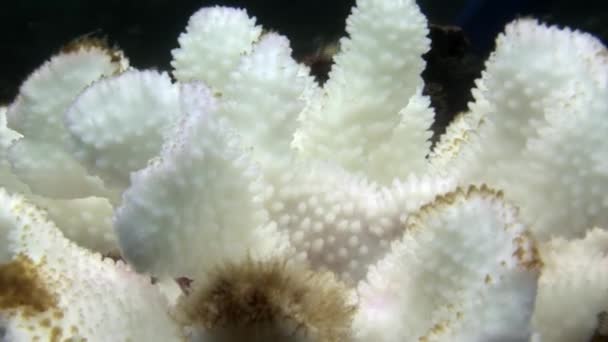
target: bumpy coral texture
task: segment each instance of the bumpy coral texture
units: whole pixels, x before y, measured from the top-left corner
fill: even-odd
[[[328,81],[320,87],[305,67],[292,59],[288,39],[275,32],[265,32],[245,10],[220,7],[203,8],[192,16],[173,53],[172,74],[132,68],[122,53],[91,40],[69,46],[45,63],[24,82],[14,103],[0,109],[0,337],[7,341],[74,339],[92,341],[236,341],[245,339],[299,341],[581,341],[606,333],[598,318],[608,312],[606,268],[608,199],[608,53],[603,45],[588,34],[543,25],[527,18],[508,24],[473,91],[475,102],[451,124],[433,151],[429,142],[433,113],[420,76],[425,66],[421,55],[429,49],[427,22],[413,0],[359,0],[351,13]]]

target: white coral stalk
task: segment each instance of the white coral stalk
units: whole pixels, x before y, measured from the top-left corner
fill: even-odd
[[[186,118],[165,146],[158,160],[132,176],[132,185],[124,194],[123,202],[116,215],[115,226],[123,254],[137,270],[164,276],[199,278],[222,263],[241,259],[249,253],[257,257],[267,255],[281,255],[286,243],[282,235],[276,232],[276,225],[268,220],[268,216],[263,204],[265,187],[258,170],[251,162],[248,155],[241,148],[239,137],[227,126],[225,121],[215,117],[215,102],[208,89],[200,85],[193,85],[184,89],[186,97],[199,99],[184,108]]]
[[[413,0],[386,1],[374,0],[359,0],[347,22],[347,31],[350,37],[340,40],[341,50],[335,57],[335,64],[321,96],[313,101],[303,115],[303,124],[297,138],[296,145],[303,155],[309,158],[334,161],[351,171],[364,173],[373,180],[388,185],[393,179],[403,177],[412,172],[424,172],[426,168],[425,156],[429,151],[431,134],[428,130],[433,120],[433,112],[429,107],[430,101],[420,93],[423,85],[420,75],[424,67],[421,55],[429,49],[426,21]]]
[[[391,241],[400,238],[403,232],[402,225],[410,214],[432,199],[438,194],[452,190],[456,184],[453,179],[434,176],[419,177],[412,175],[406,179],[394,182],[390,188],[380,187],[368,181],[365,177],[355,176],[335,165],[328,164],[298,163],[281,175],[278,185],[267,206],[272,217],[280,227],[289,233],[291,243],[298,253],[300,259],[307,259],[315,268],[328,269],[340,275],[342,279],[355,282],[363,279],[369,265],[381,258],[389,249]]]
[[[141,71],[131,70],[114,77],[98,81],[79,95],[65,113],[65,125],[75,142],[70,141],[70,147],[74,155],[81,160],[90,172],[98,176],[108,185],[125,189],[129,184],[129,173],[145,167],[148,160],[158,155],[162,144],[169,135],[172,128],[179,120],[181,112],[178,99],[179,89],[177,85],[173,84],[167,74],[150,71]]]
[[[453,189],[454,183],[447,177],[426,176],[412,177],[400,188],[400,182],[389,183],[392,179],[426,167],[425,156],[428,152],[428,128],[432,119],[428,99],[420,95],[422,60],[400,61],[395,56],[413,51],[421,53],[428,48],[424,19],[413,2],[405,1],[391,6],[382,6],[372,2],[361,5],[366,11],[355,9],[349,21],[349,29],[353,46],[343,53],[325,88],[326,95],[313,83],[306,69],[291,60],[287,39],[271,33],[264,35],[240,61],[222,86],[215,86],[213,77],[203,73],[195,76],[221,90],[221,98],[218,102],[218,116],[223,116],[242,138],[243,148],[251,148],[253,161],[260,165],[263,176],[269,187],[265,205],[271,220],[287,233],[301,260],[309,260],[315,268],[328,268],[345,279],[358,281],[365,274],[367,266],[386,252],[390,241],[400,236],[399,224],[408,214],[438,194]],[[395,122],[385,133],[379,131],[374,133],[386,140],[365,153],[370,168],[352,170],[340,160],[347,155],[336,145],[317,135],[323,132],[338,140],[351,120],[364,120],[353,124],[362,127],[385,125],[368,123],[378,113],[383,113],[377,120]],[[182,54],[202,53],[190,47],[191,41],[203,42],[207,32],[218,32],[224,24],[244,23],[240,13],[216,8],[201,11],[193,16],[190,25],[204,25],[204,32],[189,29],[175,57],[174,65],[181,65]],[[394,20],[385,20],[386,28],[394,31],[389,39],[411,41],[413,45],[391,52],[394,60],[379,62],[365,51],[366,44],[383,35],[378,30],[368,33],[371,22],[392,15]],[[325,105],[331,105],[337,112],[330,115],[344,118],[338,135],[329,131],[324,118],[314,119],[314,115],[325,115],[331,112]],[[366,76],[379,72],[386,76],[402,75],[397,85],[384,81],[382,88],[372,82],[366,84]],[[303,139],[320,148],[326,148],[331,157],[302,147]],[[357,101],[374,105],[356,113],[347,108]],[[346,143],[347,148],[359,148],[355,140],[370,134],[363,130]],[[396,13],[408,13],[412,18],[410,24],[401,26]],[[405,85],[411,88],[411,98],[401,96],[400,89]],[[373,72],[359,64],[358,59],[376,65]],[[389,173],[380,180],[386,187],[375,184],[379,176],[375,171]],[[226,19],[202,21],[207,16],[217,15]],[[357,79],[339,79],[360,73]],[[240,34],[228,39],[240,39],[246,36]],[[201,55],[196,58],[202,61],[208,57]]]
[[[309,70],[292,59],[289,41],[285,37],[272,33],[263,35],[250,54],[243,57],[231,73],[223,92],[218,115],[226,117],[231,125],[243,136],[243,147],[253,149],[253,158],[268,171],[283,172],[284,163],[294,158],[291,146],[294,134],[298,126],[298,115],[305,108],[308,99],[318,88],[309,74]]]
[[[608,144],[604,137],[608,127],[608,61],[605,47],[596,39],[586,34],[544,26],[530,20],[519,20],[507,26],[506,32],[497,39],[497,48],[486,65],[486,70],[474,89],[475,103],[471,104],[471,112],[457,122],[458,128],[440,144],[439,151],[458,150],[455,165],[464,183],[484,181],[505,190],[505,195],[521,207],[522,214],[540,240],[546,240],[553,236],[580,237],[588,227],[596,225],[604,226],[608,225],[608,172],[604,160],[608,153]],[[437,154],[439,161],[445,156]]]
[[[105,187],[99,178],[92,176],[69,152],[70,136],[63,124],[64,113],[79,92],[99,78],[119,72],[126,68],[128,63],[122,56],[121,52],[107,49],[95,41],[86,41],[74,46],[70,46],[39,68],[22,86],[18,97],[7,111],[8,125],[17,131],[6,128],[1,129],[3,177],[0,184],[8,190],[23,193],[34,203],[47,209],[52,220],[61,221],[61,227],[67,236],[82,245],[100,252],[116,252],[117,247],[111,224],[112,201],[116,200],[116,192]]]
[[[147,277],[136,274],[124,263],[105,259],[82,248],[65,238],[52,222],[47,219],[45,213],[32,205],[18,195],[10,195],[0,188],[0,329],[3,341],[68,340],[104,341],[115,340],[182,341],[182,331],[169,315],[167,303]]]
[[[220,7],[212,7],[199,10],[190,19],[185,33],[181,34],[179,38],[180,47],[172,51],[173,59],[172,65],[175,69],[174,76],[182,82],[197,80],[203,80],[217,92],[221,92],[226,84],[230,73],[238,63],[242,55],[251,51],[253,43],[258,39],[261,33],[261,28],[255,25],[255,18],[250,18],[244,10]]]
[[[359,285],[360,303],[354,327],[359,341],[473,341],[522,340],[531,334],[529,323],[535,297],[538,260],[533,242],[522,225],[518,222],[515,208],[504,203],[501,194],[483,187],[457,191],[438,198],[406,221],[405,236],[392,246],[391,252],[371,268],[366,280]]]
[[[554,239],[541,248],[541,256],[544,266],[539,282],[539,294],[536,300],[536,309],[533,319],[533,323],[542,341],[588,341],[599,327],[601,314],[608,312],[608,274],[606,270],[608,266],[608,234],[605,230],[598,228],[588,231],[584,238],[570,241],[560,238]]]
[[[35,192],[41,195],[58,198],[76,198],[90,196],[109,196],[100,180],[87,174],[86,170],[65,150],[70,137],[63,123],[63,116],[66,109],[79,93],[97,79],[122,71],[127,63],[120,54],[94,45],[84,45],[56,56],[40,68],[22,85],[18,98],[9,108],[7,114],[8,126],[25,136],[9,148],[9,159],[15,174],[27,184]]]
[[[28,187],[23,183],[19,179],[12,171],[10,163],[8,162],[7,155],[8,149],[12,143],[22,137],[22,135],[6,126],[6,117],[7,107],[0,107],[0,186],[14,191],[23,192],[29,191]]]

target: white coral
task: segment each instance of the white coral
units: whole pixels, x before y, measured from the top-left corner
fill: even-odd
[[[244,11],[218,7],[203,9],[193,15],[173,54],[176,82],[157,72],[128,70],[120,53],[85,45],[55,57],[26,81],[7,114],[9,129],[0,124],[2,186],[11,192],[22,192],[28,201],[42,207],[70,240],[105,253],[118,246],[130,266],[104,261],[68,241],[47,219],[27,220],[45,215],[28,203],[24,212],[11,209],[22,197],[1,192],[4,203],[0,255],[9,267],[17,258],[13,243],[45,247],[41,249],[24,247],[23,253],[41,273],[44,286],[82,310],[78,314],[99,324],[85,332],[90,340],[107,339],[112,328],[121,336],[166,341],[180,334],[158,295],[159,289],[180,307],[206,306],[176,287],[168,277],[189,277],[198,289],[228,263],[283,261],[288,265],[305,264],[315,272],[329,270],[360,292],[351,337],[362,340],[485,341],[491,339],[527,339],[532,331],[530,325],[540,263],[535,251],[539,248],[544,261],[533,328],[541,338],[551,338],[552,300],[580,305],[604,296],[605,279],[580,272],[580,263],[586,259],[599,268],[604,257],[596,248],[578,248],[591,242],[558,240],[537,246],[534,237],[545,241],[552,235],[575,237],[593,225],[607,227],[607,183],[606,104],[607,73],[605,48],[590,36],[522,20],[508,26],[475,89],[470,112],[456,119],[434,151],[430,152],[429,131],[433,114],[428,97],[421,94],[422,55],[428,48],[426,21],[412,0],[360,0],[347,22],[347,32],[328,82],[322,88],[313,82],[306,68],[293,61],[287,39],[275,33],[264,33]],[[592,318],[604,305],[589,311],[578,309],[573,325],[562,329],[572,339],[589,337],[597,323]],[[10,340],[27,339],[14,312],[2,305],[0,315]],[[75,296],[94,277],[109,278],[98,297]],[[50,320],[64,332],[73,325],[73,313]],[[195,323],[187,328],[194,336],[204,336],[216,326]],[[146,277],[131,273],[130,268],[162,278],[157,288],[146,283]],[[588,285],[568,286],[567,276],[593,280]],[[505,202],[498,191],[467,185],[482,182],[504,189]],[[129,319],[97,321],[116,310]],[[110,296],[109,306],[97,311],[88,308],[101,302]],[[154,310],[140,312],[143,301],[154,303]],[[573,255],[577,257],[564,269],[559,261]],[[41,235],[15,235],[38,228]],[[41,262],[41,250],[50,256],[48,265]],[[151,324],[155,329],[141,331],[143,324]],[[134,321],[132,331],[122,323]],[[345,315],[349,305],[338,305]]]
[[[525,340],[531,333],[529,322],[535,299],[538,261],[533,240],[527,234],[524,226],[517,221],[516,209],[504,203],[501,194],[485,188],[478,189],[473,187],[439,197],[415,215],[410,217],[405,224],[405,235],[394,244],[387,256],[370,269],[366,280],[359,284],[360,308],[353,324],[359,341],[413,341],[423,339],[427,341],[472,341]]]
[[[608,171],[605,167],[605,160],[608,155],[608,143],[604,136],[608,129],[606,117],[608,110],[608,61],[605,47],[596,39],[589,35],[545,26],[531,20],[519,20],[507,26],[505,33],[498,37],[496,50],[486,64],[486,69],[473,92],[475,99],[468,113],[459,119],[459,129],[444,138],[438,150],[457,149],[452,163],[446,163],[442,154],[435,156],[440,167],[459,173],[463,183],[482,182],[504,189],[506,197],[519,205],[525,220],[532,228],[537,238],[545,242],[553,236],[580,237],[591,226],[608,226]]]
[[[45,213],[32,205],[18,195],[10,195],[0,188],[0,283],[2,287],[0,294],[0,316],[2,324],[2,340],[7,341],[23,341],[69,339],[95,341],[120,340],[142,340],[179,341],[183,338],[180,328],[170,317],[167,302],[150,282],[150,278],[134,273],[126,264],[106,259],[76,245],[64,237],[57,227],[47,219]]]
[[[584,238],[568,241],[562,238],[557,238],[551,241],[540,250],[544,266],[539,282],[540,291],[536,301],[537,309],[534,314],[533,323],[543,341],[559,341],[589,340],[593,335],[600,323],[600,314],[608,312],[608,274],[605,270],[608,266],[608,233],[604,230],[596,228],[587,232]]]

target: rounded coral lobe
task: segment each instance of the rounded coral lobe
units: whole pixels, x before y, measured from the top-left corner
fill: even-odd
[[[353,314],[355,309],[349,289],[328,272],[322,273],[311,271],[302,267],[289,264],[281,260],[273,260],[260,262],[249,259],[240,263],[226,265],[215,270],[204,283],[194,284],[190,294],[182,298],[177,307],[176,315],[185,325],[190,326],[206,341],[343,341],[349,339]]]

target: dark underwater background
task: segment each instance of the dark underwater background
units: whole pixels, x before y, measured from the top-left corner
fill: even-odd
[[[177,46],[177,36],[185,29],[189,16],[202,6],[219,5],[243,7],[267,29],[275,30],[289,37],[296,59],[310,63],[319,79],[323,81],[330,64],[319,55],[320,48],[335,41],[344,34],[344,22],[355,0],[308,0],[304,1],[274,0],[150,0],[146,1],[128,0],[33,0],[11,1],[1,0],[0,5],[0,104],[10,103],[15,96],[22,81],[65,43],[82,36],[105,37],[109,43],[123,49],[134,67],[170,70],[171,50]],[[425,92],[431,96],[437,112],[436,132],[440,133],[447,122],[458,112],[466,109],[466,104],[470,99],[470,88],[483,67],[483,62],[493,47],[494,38],[508,22],[518,17],[533,17],[545,22],[587,31],[608,43],[608,1],[572,0],[419,0],[418,3],[431,24],[432,50],[426,55],[427,67],[423,75],[427,84]]]

